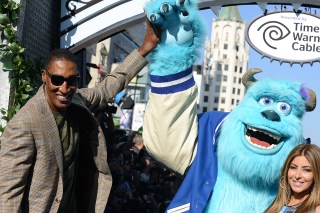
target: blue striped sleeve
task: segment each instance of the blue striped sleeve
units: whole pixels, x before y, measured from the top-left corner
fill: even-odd
[[[164,76],[160,76],[150,75],[151,85],[151,91],[152,93],[161,94],[167,94],[180,92],[188,89],[195,85],[195,82],[193,77],[192,68],[190,68],[186,70],[175,74]]]

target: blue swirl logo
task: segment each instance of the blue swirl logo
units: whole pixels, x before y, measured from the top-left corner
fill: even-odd
[[[263,30],[263,39],[266,44],[267,45],[271,48],[274,49],[278,49],[273,45],[272,45],[270,41],[278,41],[283,39],[287,37],[291,33],[289,29],[283,24],[279,22],[275,21],[269,21],[260,26],[257,31]]]

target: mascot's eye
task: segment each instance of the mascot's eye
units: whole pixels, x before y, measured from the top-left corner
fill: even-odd
[[[282,113],[288,114],[291,110],[291,106],[288,104],[284,102],[279,102],[277,105],[278,110]]]
[[[266,97],[262,97],[261,99],[260,97],[259,103],[263,106],[268,106],[274,103],[274,100],[272,98]]]

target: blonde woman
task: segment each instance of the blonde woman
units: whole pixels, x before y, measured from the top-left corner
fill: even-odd
[[[279,189],[276,198],[265,212],[266,213],[320,213],[320,148],[313,144],[300,144],[292,150],[287,158],[281,173],[281,176],[279,182]]]

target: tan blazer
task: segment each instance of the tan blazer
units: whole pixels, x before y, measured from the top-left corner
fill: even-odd
[[[61,143],[57,126],[44,94],[42,86],[37,93],[9,122],[1,138],[0,163],[0,212],[6,213],[23,212],[57,212],[63,193],[63,160]],[[109,75],[95,88],[78,89],[70,106],[73,112],[79,116],[80,129],[78,133],[80,137],[77,164],[78,179],[76,187],[77,206],[78,212],[104,212],[111,188],[112,180],[107,161],[107,153],[106,142],[100,127],[91,112],[106,105],[108,100],[124,89],[130,81],[147,63],[145,59],[136,50],[126,58],[123,64],[119,65],[113,73]]]

